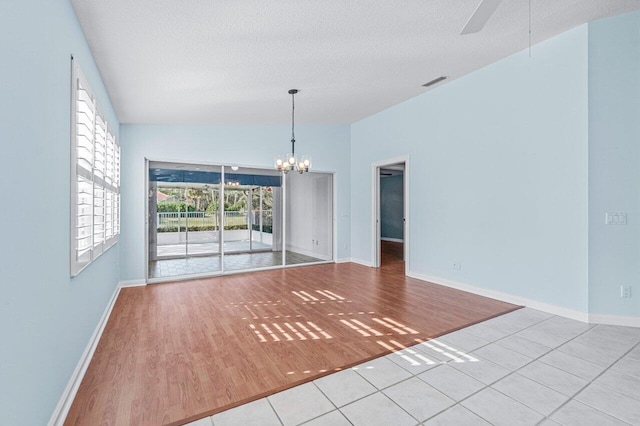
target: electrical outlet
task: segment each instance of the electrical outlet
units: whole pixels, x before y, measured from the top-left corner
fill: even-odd
[[[606,225],[627,225],[627,213],[625,212],[607,212],[605,215],[605,221]]]
[[[452,265],[453,269],[456,270],[461,270],[461,265],[460,261],[454,261]]]
[[[621,298],[630,298],[631,296],[631,288],[630,286],[626,286],[622,285],[624,286],[620,286],[620,294]]]

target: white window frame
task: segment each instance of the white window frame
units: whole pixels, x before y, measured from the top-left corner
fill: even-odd
[[[86,78],[77,61],[72,58],[71,123],[71,159],[70,228],[70,273],[72,277],[77,275],[109,248],[117,242],[120,231],[120,146],[113,131],[101,110]]]

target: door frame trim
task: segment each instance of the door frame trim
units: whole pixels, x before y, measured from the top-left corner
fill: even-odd
[[[144,177],[144,185],[145,191],[143,199],[144,205],[144,270],[145,284],[149,282],[149,193],[150,189],[149,182],[149,169],[150,161],[146,156],[144,159],[144,167],[145,167],[143,175]],[[121,210],[122,208],[122,198],[121,196],[120,205]]]

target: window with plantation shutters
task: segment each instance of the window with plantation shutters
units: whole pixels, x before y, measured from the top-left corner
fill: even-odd
[[[71,173],[71,275],[75,276],[102,253],[116,242],[120,231],[120,148],[116,138],[105,117],[102,113],[83,73],[77,62],[72,59],[72,95],[71,122],[72,126]]]

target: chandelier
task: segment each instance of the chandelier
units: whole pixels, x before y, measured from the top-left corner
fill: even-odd
[[[292,144],[291,152],[285,156],[279,155],[275,157],[275,168],[280,171],[287,173],[294,169],[300,173],[308,172],[311,166],[311,158],[307,156],[300,156],[298,159],[295,155],[295,94],[299,92],[297,89],[292,89],[287,92],[292,95],[292,129],[291,146]]]

